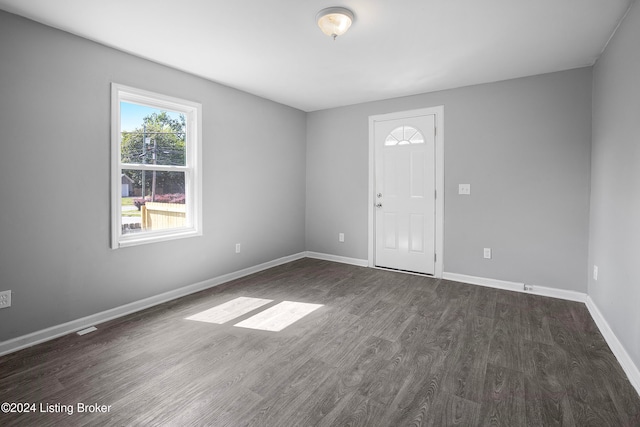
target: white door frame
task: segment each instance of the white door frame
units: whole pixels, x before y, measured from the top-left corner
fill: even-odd
[[[376,121],[383,121],[428,115],[435,115],[435,126],[436,130],[435,141],[435,186],[436,190],[435,211],[435,250],[436,256],[434,277],[441,278],[443,273],[444,257],[444,241],[443,237],[444,229],[444,105],[434,107],[369,116],[369,165],[368,228],[368,267],[375,267],[375,218],[374,214],[375,196],[375,125]]]

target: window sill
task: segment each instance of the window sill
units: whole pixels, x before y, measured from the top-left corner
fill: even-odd
[[[115,249],[151,243],[162,242],[186,238],[202,236],[202,232],[195,229],[182,229],[171,232],[153,233],[146,233],[143,235],[129,235],[120,239],[117,247],[112,249]]]

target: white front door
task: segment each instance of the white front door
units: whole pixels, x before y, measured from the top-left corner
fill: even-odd
[[[435,114],[431,114],[397,119],[374,121],[374,155],[375,181],[374,185],[375,259],[376,266],[434,275],[435,270],[436,190],[435,155]]]

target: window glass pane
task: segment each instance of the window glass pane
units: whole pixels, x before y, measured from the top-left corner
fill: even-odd
[[[403,138],[403,127],[398,127],[391,132],[390,135],[398,141],[401,141]]]
[[[424,143],[424,139],[421,133],[419,132],[417,132],[411,137],[410,142],[413,144],[419,144]]]
[[[121,197],[122,221],[122,234],[138,233],[170,229],[183,228],[187,226],[185,191],[185,172],[127,170],[123,170],[122,178],[122,193]]]
[[[411,141],[411,138],[418,132],[417,129],[414,128],[409,126],[405,126],[404,129],[404,140]]]
[[[172,111],[167,111],[127,102],[120,102],[121,118],[121,163],[168,165],[185,166],[186,138],[186,120],[184,114]]]
[[[388,146],[397,145],[398,141],[393,135],[388,135],[385,141],[385,145]]]

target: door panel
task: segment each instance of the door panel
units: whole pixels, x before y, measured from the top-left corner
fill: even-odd
[[[398,236],[397,232],[398,228],[397,219],[397,214],[389,212],[384,212],[384,238],[385,244],[384,248],[391,250],[396,250],[398,246],[397,242],[398,240]]]
[[[398,175],[396,167],[399,162],[398,153],[391,152],[384,158],[384,179],[383,181],[384,185],[382,190],[387,197],[394,197],[398,196]]]
[[[375,122],[374,132],[375,152],[375,191],[376,209],[374,218],[375,224],[375,265],[384,267],[430,274],[434,274],[435,234],[435,115],[421,116]]]
[[[424,215],[414,214],[410,214],[410,228],[409,232],[410,240],[410,246],[409,250],[412,252],[424,252],[425,231],[424,226]]]
[[[411,181],[410,194],[411,198],[425,198],[425,192],[425,156],[423,152],[412,152],[411,155],[410,177]]]

